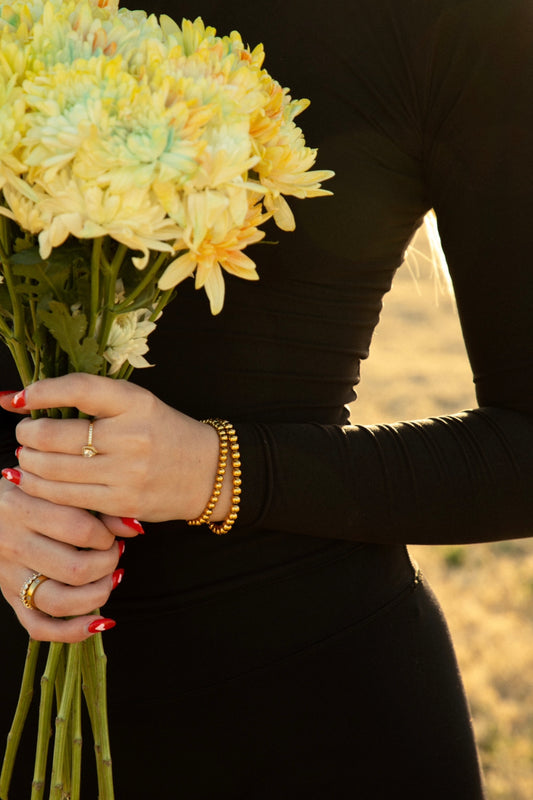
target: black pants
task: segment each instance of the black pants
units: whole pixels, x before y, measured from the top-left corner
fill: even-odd
[[[468,710],[447,628],[432,592],[410,564],[403,548],[355,547],[350,554],[279,579],[215,595],[178,610],[137,613],[130,621],[116,609],[120,624],[105,639],[109,660],[111,732],[117,800],[145,800],[152,797],[185,798],[189,800],[243,800],[360,798],[364,800],[388,800],[413,794],[437,800],[479,800],[484,797]],[[29,800],[28,779],[19,780],[32,758],[31,741],[26,741],[9,800]],[[91,764],[84,772],[84,800],[97,800]],[[2,722],[7,728],[10,715],[2,698]],[[84,751],[91,760],[89,733]]]

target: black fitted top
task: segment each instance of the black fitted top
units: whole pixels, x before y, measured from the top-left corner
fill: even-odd
[[[220,316],[211,317],[207,300],[187,279],[150,340],[153,369],[137,371],[133,378],[175,407],[198,418],[212,415],[231,419],[238,427],[244,472],[242,511],[233,532],[222,538],[177,521],[151,526],[142,544],[144,564],[150,556],[169,572],[167,584],[189,590],[353,547],[355,543],[469,542],[528,536],[533,530],[533,11],[530,0],[356,0],[244,2],[240,0],[171,0],[146,4],[149,10],[194,18],[199,15],[222,34],[237,28],[249,44],[265,43],[267,69],[297,97],[310,97],[312,106],[298,119],[310,145],[319,147],[318,168],[334,169],[333,197],[291,202],[298,223],[295,234],[269,229],[267,238],[279,243],[253,246],[261,281],[253,283],[226,277],[226,304]],[[445,417],[367,427],[347,424],[346,404],[354,400],[360,360],[367,357],[383,300],[409,241],[426,211],[434,207],[451,274],[480,407]],[[13,463],[12,420],[3,414],[4,461]],[[2,388],[19,385],[4,354]],[[410,358],[410,343],[405,340],[405,359]]]

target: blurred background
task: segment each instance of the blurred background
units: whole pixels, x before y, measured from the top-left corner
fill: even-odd
[[[438,596],[448,620],[469,699],[486,781],[489,800],[533,800],[533,539],[478,545],[426,547],[413,545],[409,549]],[[427,238],[423,229],[411,246],[407,261],[398,272],[392,290],[386,297],[380,323],[374,337],[370,359],[363,366],[357,401],[352,408],[352,421],[358,425],[420,418],[454,412],[475,406],[474,388],[453,298],[431,263]]]

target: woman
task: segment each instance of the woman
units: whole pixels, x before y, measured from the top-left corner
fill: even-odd
[[[469,715],[446,626],[430,589],[406,555],[405,543],[475,542],[527,536],[531,533],[533,460],[533,287],[529,258],[533,168],[533,28],[528,0],[360,0],[314,3],[243,4],[240,0],[187,0],[178,6],[152,3],[147,10],[203,19],[223,33],[237,28],[251,45],[264,41],[269,70],[297,96],[311,97],[304,125],[310,144],[319,147],[320,166],[336,170],[332,198],[295,205],[297,232],[254,250],[261,279],[256,285],[229,279],[224,312],[212,318],[205,298],[186,281],[152,337],[151,358],[157,367],[135,374],[136,385],[118,385],[106,379],[73,376],[32,385],[23,396],[3,395],[2,440],[7,479],[0,482],[0,585],[22,626],[4,603],[1,623],[6,650],[0,687],[3,730],[9,727],[28,630],[39,639],[80,640],[96,628],[116,627],[106,635],[117,798],[181,796],[194,800],[357,797],[384,800],[413,790],[433,800],[475,800],[484,796]],[[436,208],[481,408],[442,418],[369,427],[347,425],[347,412],[381,307],[408,242],[429,207]],[[242,491],[237,521],[224,537],[185,522],[199,517],[211,496],[218,457],[218,435],[205,417],[228,419],[236,426],[242,464]],[[74,405],[96,418],[92,432],[96,458],[79,458],[88,435],[87,421],[23,421],[16,429],[12,411],[59,405]],[[34,592],[35,609],[24,609],[17,593],[34,571],[50,577]],[[212,519],[225,520],[231,505],[231,481],[226,477]],[[2,376],[6,390],[19,384],[5,355]],[[96,797],[92,777],[85,771],[85,798]],[[104,622],[88,612],[108,599]],[[19,776],[10,799],[28,797]],[[128,540],[120,564],[117,537]],[[24,763],[29,763],[32,742],[25,740]]]

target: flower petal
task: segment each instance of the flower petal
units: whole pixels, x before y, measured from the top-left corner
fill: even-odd
[[[225,291],[224,279],[220,268],[218,264],[215,264],[209,271],[205,281],[204,287],[210,302],[210,310],[213,315],[217,315],[222,309],[224,301]]]
[[[166,291],[173,288],[193,273],[197,264],[197,258],[189,251],[176,259],[170,263],[159,280],[158,286],[161,290]]]

